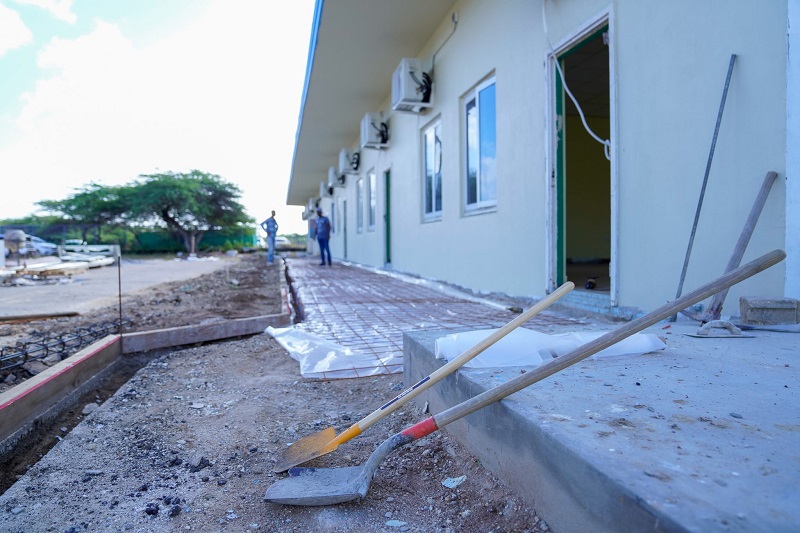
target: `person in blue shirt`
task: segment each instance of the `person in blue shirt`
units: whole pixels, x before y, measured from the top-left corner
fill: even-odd
[[[331,224],[329,219],[323,215],[322,208],[317,209],[316,231],[317,239],[320,247],[321,259],[320,265],[325,265],[327,253],[327,264],[331,266],[331,255],[329,247],[329,241],[331,229]]]
[[[267,261],[267,265],[272,265],[274,261],[275,241],[275,237],[277,236],[278,226],[275,217],[276,212],[273,210],[270,217],[261,223],[261,226],[267,234],[267,244],[268,248]]]

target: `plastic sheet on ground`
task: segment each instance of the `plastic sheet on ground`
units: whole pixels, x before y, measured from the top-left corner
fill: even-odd
[[[538,366],[554,358],[561,356],[582,345],[603,335],[606,332],[575,332],[551,335],[524,328],[517,328],[463,366],[470,368],[483,368],[517,366]],[[597,359],[635,356],[666,348],[665,342],[655,334],[637,333],[593,355],[589,359]],[[435,343],[435,357],[451,361],[497,330],[487,329],[451,334],[438,338]]]
[[[292,327],[284,328],[268,327],[265,332],[275,338],[280,345],[289,352],[290,356],[299,362],[302,377],[312,379],[340,379],[399,373],[403,371],[403,362],[402,355],[391,354],[385,357],[379,357],[375,354],[358,352],[313,334]]]

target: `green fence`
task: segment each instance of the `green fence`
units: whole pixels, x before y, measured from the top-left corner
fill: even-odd
[[[199,252],[212,251],[241,250],[256,247],[258,243],[255,228],[238,228],[234,230],[222,231],[210,231],[205,233],[197,248]],[[158,252],[175,252],[186,251],[182,239],[178,236],[163,230],[162,232],[145,232],[137,233],[136,239],[138,244],[136,251],[145,253]]]

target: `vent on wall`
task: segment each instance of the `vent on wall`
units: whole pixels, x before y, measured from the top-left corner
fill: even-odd
[[[381,117],[380,113],[367,113],[363,118],[361,124],[361,148],[381,149],[389,147],[389,130],[388,125]]]
[[[360,153],[357,151],[351,151],[345,148],[340,151],[339,158],[339,175],[350,174],[357,174],[360,164]]]
[[[392,82],[392,110],[400,112],[420,113],[424,108],[432,107],[431,96],[433,82],[431,76],[423,71],[421,60],[414,58],[403,58],[393,73]]]
[[[330,166],[328,172],[328,185],[331,190],[335,187],[345,187],[345,180],[346,176],[343,174],[337,173],[334,167]]]

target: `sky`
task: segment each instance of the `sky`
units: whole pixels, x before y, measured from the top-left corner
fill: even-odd
[[[251,216],[261,223],[274,208],[281,234],[307,231],[301,216],[304,207],[285,206],[302,95],[315,0],[294,0],[280,3],[268,0],[0,0],[0,219],[42,214],[36,201],[64,199],[89,183],[112,185],[125,184],[144,174],[198,170],[218,175],[241,188],[241,202]]]

